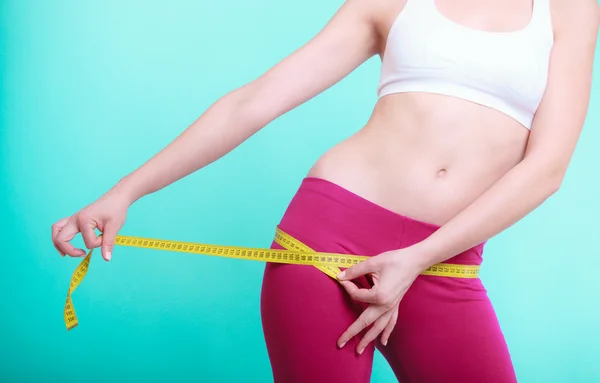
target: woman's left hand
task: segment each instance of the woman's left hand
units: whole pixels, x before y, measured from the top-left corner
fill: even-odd
[[[354,300],[371,304],[348,329],[342,334],[337,343],[341,349],[347,342],[372,324],[372,326],[366,333],[357,346],[357,351],[360,355],[369,343],[377,338],[381,333],[381,342],[385,347],[397,320],[399,303],[404,295],[421,271],[415,259],[416,254],[411,248],[389,251],[370,258],[349,268],[338,275],[338,280]],[[365,275],[371,275],[374,286],[369,289],[358,288],[351,280]]]

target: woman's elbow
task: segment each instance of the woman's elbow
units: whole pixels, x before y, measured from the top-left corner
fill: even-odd
[[[562,185],[566,171],[566,166],[552,161],[542,160],[538,160],[538,158],[531,156],[527,162],[529,164],[527,172],[529,175],[530,179],[535,180],[534,183],[535,189],[540,190],[540,192],[550,196],[557,192]]]
[[[549,191],[549,195],[552,195],[559,191],[560,187],[561,188],[564,177],[564,172],[562,175],[558,175],[550,179],[548,189]]]
[[[242,87],[231,92],[222,98],[222,101],[227,104],[227,108],[240,124],[247,125],[252,127],[257,130],[263,127],[279,116],[278,110],[281,108],[277,100],[270,100],[260,88],[257,84],[250,83]]]
[[[546,192],[550,195],[552,195],[559,191],[562,185],[566,172],[566,166],[556,165],[558,166],[548,167],[545,173],[544,181],[543,183],[545,187]]]

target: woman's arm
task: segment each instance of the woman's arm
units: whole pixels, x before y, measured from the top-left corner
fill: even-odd
[[[274,119],[315,96],[337,82],[366,60],[376,53],[377,39],[373,21],[373,4],[365,0],[348,0],[338,11],[324,28],[307,44],[284,59],[256,80],[224,96],[215,103],[176,139],[142,166],[121,180],[115,188],[125,195],[131,203],[143,196],[158,190],[224,156]]]
[[[580,0],[576,1],[558,1],[553,13],[557,15],[555,23],[555,42],[551,56],[548,85],[543,99],[534,119],[524,159],[471,204],[424,241],[417,245],[419,251],[415,251],[415,259],[423,269],[454,256],[492,237],[515,223],[538,206],[559,188],[574,150],[584,123],[589,101],[593,65],[600,15],[596,0]]]
[[[135,171],[128,175],[98,200],[71,216],[60,220],[51,226],[54,246],[61,255],[84,256],[86,252],[73,246],[70,242],[80,231],[87,249],[101,246],[102,256],[107,261],[111,259],[115,239],[126,218],[127,209],[136,199],[158,190],[213,162],[232,150],[271,121],[288,111],[313,97],[343,78],[377,51],[378,35],[374,20],[378,11],[376,5],[389,0],[347,0],[325,27],[311,41],[276,65],[256,80],[224,96],[214,104],[175,140]],[[103,233],[102,239],[95,234],[96,227]]]

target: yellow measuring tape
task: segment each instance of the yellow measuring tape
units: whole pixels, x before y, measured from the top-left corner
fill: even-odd
[[[300,265],[312,265],[334,279],[340,271],[340,267],[347,268],[369,258],[368,256],[316,252],[277,227],[274,241],[287,250],[214,245],[126,236],[116,236],[115,245],[181,252],[207,255],[231,258]],[[64,319],[67,329],[70,330],[77,326],[78,322],[71,296],[84,278],[88,270],[93,250],[92,249],[78,266],[72,276],[64,309]],[[432,266],[420,274],[425,275],[466,278],[478,278],[479,266],[440,263]]]

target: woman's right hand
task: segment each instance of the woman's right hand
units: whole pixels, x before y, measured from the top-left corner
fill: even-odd
[[[116,190],[111,190],[99,199],[81,210],[72,216],[61,219],[52,225],[52,239],[55,247],[62,256],[68,255],[74,257],[82,257],[86,255],[85,250],[76,248],[69,242],[81,231],[86,248],[91,249],[101,247],[102,256],[106,261],[110,261],[116,237],[119,231],[125,222],[127,211],[131,203],[123,194]],[[103,233],[102,237],[97,236],[95,230],[96,228]]]

